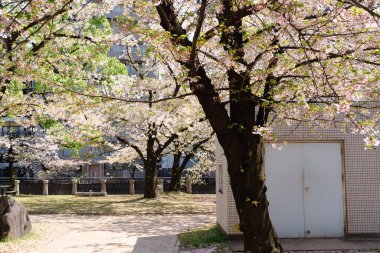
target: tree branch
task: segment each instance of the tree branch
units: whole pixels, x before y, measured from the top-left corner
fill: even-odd
[[[116,136],[116,138],[117,140],[125,145],[126,145],[132,148],[137,152],[141,159],[145,162],[146,160],[143,153],[139,148],[139,147],[130,143],[130,142],[123,138],[119,136]]]
[[[190,65],[191,63],[190,72],[190,77],[194,77],[196,72],[195,60],[197,43],[202,27],[205,16],[205,11],[207,4],[207,0],[202,0],[202,1],[199,13],[198,21],[195,32],[193,37],[192,46],[190,57]]]

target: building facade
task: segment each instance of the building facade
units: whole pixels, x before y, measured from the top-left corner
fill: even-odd
[[[265,144],[265,158],[264,163],[270,215],[275,228],[280,238],[309,238],[332,237],[347,237],[359,235],[380,235],[380,149],[366,150],[362,136],[352,134],[350,130],[344,131],[335,128],[323,129],[317,128],[312,130],[301,124],[296,129],[286,126],[280,126],[275,128],[279,148],[273,148],[271,144]],[[217,223],[230,237],[239,236],[241,232],[237,231],[239,220],[230,186],[226,160],[221,146],[217,144],[216,160],[217,166]]]

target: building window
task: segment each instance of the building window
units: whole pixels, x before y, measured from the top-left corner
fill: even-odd
[[[223,183],[224,175],[223,171],[223,167],[224,166],[220,165],[218,167],[218,189],[219,187],[218,191],[221,193],[223,193],[223,187],[224,189]]]
[[[1,136],[7,136],[16,137],[25,136],[29,136],[33,135],[34,131],[35,131],[34,127],[24,128],[26,127],[20,126],[2,126],[1,131]]]
[[[3,126],[2,129],[2,136],[4,136],[8,135],[9,131],[9,127],[5,126]]]

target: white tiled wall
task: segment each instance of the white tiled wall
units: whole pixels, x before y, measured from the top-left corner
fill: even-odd
[[[345,191],[345,204],[346,226],[348,234],[375,233],[380,234],[380,149],[374,150],[365,150],[363,136],[343,132],[334,128],[326,129],[321,129],[317,128],[311,130],[305,126],[301,125],[294,131],[294,127],[284,126],[276,127],[275,132],[278,140],[295,142],[316,141],[343,141],[343,148]],[[225,181],[223,194],[217,192],[217,221],[228,234],[236,234],[234,227],[239,222],[231,190],[229,186],[226,160],[224,157],[222,148],[217,144],[217,168],[220,163],[225,169],[224,175]]]

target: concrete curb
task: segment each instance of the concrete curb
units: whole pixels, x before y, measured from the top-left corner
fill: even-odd
[[[172,252],[174,253],[178,253],[180,248],[180,243],[178,235],[177,234],[177,238],[175,246]]]

